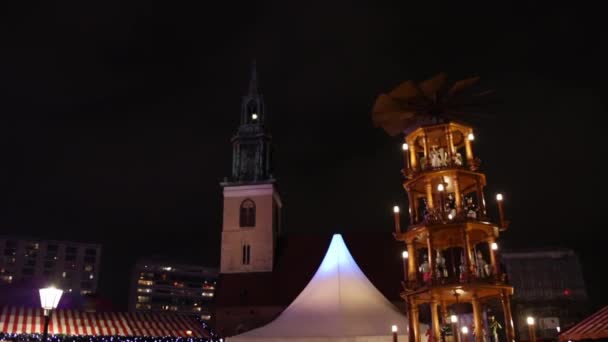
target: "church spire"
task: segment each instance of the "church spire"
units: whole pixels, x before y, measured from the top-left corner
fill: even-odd
[[[253,59],[248,92],[242,97],[241,114],[241,120],[236,135],[232,138],[233,148],[233,164],[231,181],[239,183],[248,183],[269,182],[273,181],[271,171],[271,137],[266,128],[265,123],[265,114],[263,97],[260,90],[258,78],[256,61]]]
[[[252,60],[251,70],[250,83],[249,82],[248,96],[252,96],[252,97],[258,94],[259,94],[258,84],[257,77],[257,63],[255,59]]]
[[[263,97],[260,90],[257,72],[257,64],[255,58],[252,62],[250,81],[247,94],[243,97],[241,113],[241,125],[251,125],[249,124],[259,125],[264,123],[264,106]]]

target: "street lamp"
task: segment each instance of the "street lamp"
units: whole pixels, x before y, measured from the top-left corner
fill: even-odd
[[[397,333],[398,329],[397,325],[392,325],[391,329],[393,338],[393,342],[397,342],[398,341],[397,337]]]
[[[48,327],[51,316],[53,310],[57,308],[60,299],[62,295],[63,291],[52,286],[38,290],[40,294],[41,306],[44,311],[44,326],[42,342],[46,342],[48,333]]]
[[[529,329],[529,337],[531,341],[532,342],[536,342],[535,325],[535,321],[534,317],[528,315],[527,320],[526,319]]]

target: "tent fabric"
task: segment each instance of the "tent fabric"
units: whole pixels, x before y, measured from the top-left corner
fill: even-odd
[[[572,341],[587,339],[597,339],[608,338],[608,305],[597,312],[575,325],[566,331],[559,335],[559,341],[563,341],[574,340]]]
[[[48,330],[49,334],[84,335],[144,336],[157,337],[167,336],[182,337],[209,337],[197,320],[192,317],[178,314],[132,313],[100,312],[94,313],[60,309],[54,311],[50,321]],[[42,333],[44,326],[44,317],[42,308],[30,308],[11,306],[7,306],[0,309],[0,332],[16,334],[25,333]]]
[[[264,326],[239,335],[227,338],[226,342],[275,342],[288,340],[292,342],[364,342],[387,341],[392,337],[391,326],[396,324],[402,340],[406,338],[407,318],[379,292],[363,273],[348,250],[341,235],[335,233],[325,256],[318,269],[308,284],[296,298],[275,320]]]

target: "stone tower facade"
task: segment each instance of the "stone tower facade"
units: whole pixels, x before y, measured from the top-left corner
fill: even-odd
[[[273,272],[276,242],[280,229],[282,203],[271,170],[271,137],[265,123],[266,118],[263,99],[259,89],[256,66],[254,61],[248,91],[242,101],[240,124],[235,135],[232,139],[233,151],[232,176],[222,183],[224,200],[220,273]]]

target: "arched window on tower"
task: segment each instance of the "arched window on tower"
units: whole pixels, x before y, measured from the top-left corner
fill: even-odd
[[[249,244],[244,244],[242,247],[242,264],[245,265],[249,265],[250,263],[250,256],[251,248]]]
[[[255,215],[256,217],[255,203],[250,199],[246,199],[241,203],[240,210],[240,227],[255,227]]]

